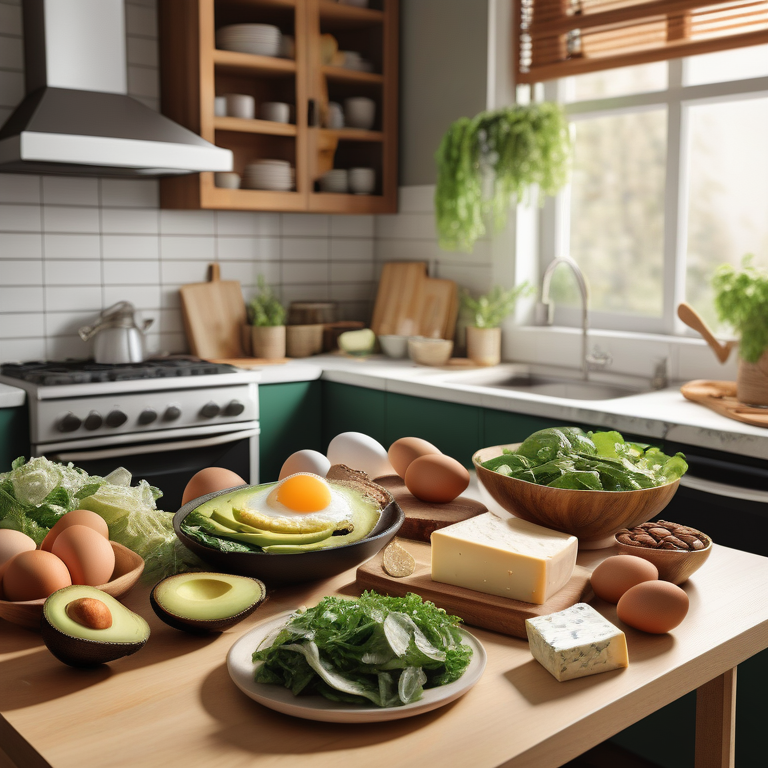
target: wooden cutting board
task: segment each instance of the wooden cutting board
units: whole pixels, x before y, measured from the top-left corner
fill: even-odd
[[[420,335],[432,338],[454,339],[459,307],[458,286],[454,281],[445,279],[427,278],[423,283],[422,296],[422,310],[419,322],[419,331]]]
[[[422,308],[422,294],[424,282],[427,278],[427,264],[423,262],[390,262],[383,265],[370,328],[378,335],[418,335]]]
[[[388,490],[393,496],[405,514],[405,521],[397,534],[402,538],[429,542],[431,533],[435,530],[487,512],[487,507],[480,502],[461,496],[448,504],[433,504],[419,500],[410,493],[399,476],[393,475],[378,478],[374,481]]]
[[[768,409],[745,405],[736,398],[736,382],[730,381],[718,381],[696,380],[681,386],[681,392],[686,399],[705,406],[726,417],[760,427],[768,427]]]
[[[593,596],[590,585],[590,570],[577,565],[568,584],[543,605],[537,605],[481,593],[476,591],[432,581],[430,545],[424,542],[407,541],[397,539],[398,543],[412,555],[416,562],[416,569],[411,576],[400,578],[391,577],[382,569],[382,551],[357,569],[356,583],[361,592],[368,589],[392,596],[403,596],[408,592],[413,592],[430,601],[450,614],[459,616],[466,624],[526,639],[525,620],[563,610],[579,602],[588,602]]]
[[[246,357],[241,340],[241,328],[247,319],[245,304],[239,281],[221,281],[219,264],[209,264],[209,282],[184,285],[180,289],[184,326],[192,354],[204,359],[241,359]]]

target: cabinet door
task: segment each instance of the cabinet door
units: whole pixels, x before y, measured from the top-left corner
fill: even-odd
[[[260,482],[271,482],[277,480],[282,464],[294,452],[306,449],[324,451],[321,436],[321,386],[320,381],[259,385],[260,423]]]
[[[29,440],[29,427],[28,410],[26,406],[0,409],[0,473],[10,471],[12,461],[21,456],[31,458]]]
[[[548,418],[519,413],[509,412],[491,409],[483,409],[482,417],[483,421],[483,447],[521,442],[534,432],[547,428],[561,426],[561,423]]]
[[[381,390],[370,389],[332,382],[323,382],[323,452],[333,437],[343,432],[352,431],[364,433],[375,439],[388,448],[385,424],[386,404],[386,393]]]

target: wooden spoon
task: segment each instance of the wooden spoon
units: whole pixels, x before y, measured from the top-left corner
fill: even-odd
[[[737,341],[728,341],[724,343],[719,342],[712,333],[705,322],[697,312],[688,303],[682,302],[678,305],[677,313],[679,318],[687,325],[701,335],[714,352],[720,363],[725,363],[729,355],[732,348],[737,345]]]

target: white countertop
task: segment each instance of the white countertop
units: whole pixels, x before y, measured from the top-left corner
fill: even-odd
[[[580,400],[550,397],[537,394],[467,384],[461,379],[470,375],[470,371],[420,366],[408,360],[397,360],[381,356],[373,356],[365,359],[329,354],[260,369],[261,385],[319,379],[391,392],[555,419],[567,423],[579,423],[726,452],[768,459],[768,430],[726,418],[705,407],[684,399],[677,383],[662,390],[605,400]],[[501,364],[512,371],[512,364]],[[599,378],[599,374],[591,374],[592,378]]]
[[[4,408],[17,407],[23,405],[25,401],[25,393],[22,389],[0,383],[0,408]]]

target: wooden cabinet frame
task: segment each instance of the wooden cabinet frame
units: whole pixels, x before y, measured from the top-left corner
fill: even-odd
[[[398,0],[381,0],[383,10],[342,5],[334,0],[161,0],[160,12],[162,112],[214,144],[234,150],[236,171],[241,173],[245,164],[257,158],[278,158],[290,160],[296,172],[296,189],[290,192],[215,187],[213,172],[161,179],[160,191],[162,208],[324,212],[329,213],[391,213],[397,211],[398,51]],[[291,26],[295,37],[295,60],[218,50],[215,46],[215,30],[224,23],[277,22]],[[214,101],[218,86],[219,92],[251,92],[258,100],[288,100],[289,96],[269,98],[270,93],[288,94],[295,105],[295,123],[287,124],[214,116]],[[321,64],[321,34],[324,30],[348,36],[368,34],[374,40],[380,72],[371,73]],[[321,127],[329,98],[368,94],[377,101],[377,123],[374,130],[345,129],[333,130]],[[374,195],[333,194],[316,191],[316,180],[336,163],[343,167],[361,166],[377,168],[377,189]]]

